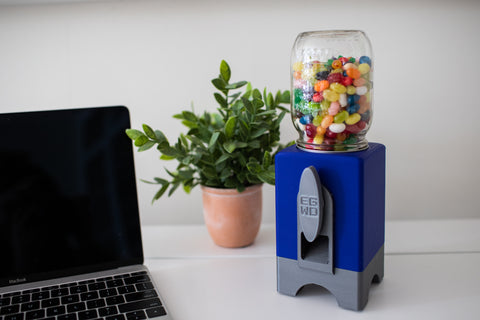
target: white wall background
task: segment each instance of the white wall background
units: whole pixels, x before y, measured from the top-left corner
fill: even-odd
[[[480,102],[479,89],[480,67],[480,1],[394,1],[369,0],[357,1],[284,0],[254,1],[196,1],[192,0],[150,1],[70,1],[0,0],[0,112],[126,104],[131,111],[132,125],[137,128],[146,123],[163,131],[173,141],[184,128],[171,116],[194,102],[196,111],[216,109],[210,80],[217,76],[220,59],[227,59],[233,71],[232,80],[250,80],[254,86],[272,90],[289,89],[289,60],[291,47],[299,32],[326,29],[362,29],[370,36],[375,54],[375,118],[367,139],[387,145],[387,219],[461,218],[480,217],[479,193],[480,169]],[[156,187],[139,182],[138,189],[143,223],[203,223],[200,188],[187,195],[180,190],[170,198],[166,197],[151,205]],[[175,165],[159,161],[155,151],[136,154],[137,177],[143,179],[166,175],[162,167]],[[274,187],[264,186],[264,222],[274,222]],[[283,125],[283,141],[296,139],[296,133],[287,118]],[[43,143],[32,138],[28,143]]]

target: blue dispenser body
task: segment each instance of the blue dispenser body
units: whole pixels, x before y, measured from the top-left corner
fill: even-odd
[[[383,255],[385,220],[385,146],[378,143],[369,143],[369,148],[359,152],[318,153],[301,150],[294,146],[285,149],[278,153],[275,158],[276,176],[276,236],[278,292],[294,296],[304,284],[315,283],[325,287],[335,295],[340,306],[349,309],[362,310],[368,300],[368,293],[372,280],[379,282],[383,277]],[[329,227],[325,223],[323,228],[331,228],[328,241],[333,241],[331,246],[324,246],[316,251],[333,250],[330,256],[334,261],[329,261],[333,266],[333,272],[325,272],[315,267],[315,258],[307,266],[300,263],[304,254],[300,252],[303,245],[302,234],[297,213],[297,199],[301,174],[308,167],[314,167],[320,178],[322,186],[328,190],[333,200],[333,212]]]

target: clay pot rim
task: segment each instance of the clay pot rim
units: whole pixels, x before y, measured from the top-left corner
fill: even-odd
[[[225,196],[236,195],[241,196],[249,194],[254,192],[258,192],[256,191],[263,186],[263,183],[259,183],[261,184],[257,184],[246,187],[244,191],[240,193],[234,188],[222,188],[210,187],[202,185],[200,186],[202,190],[203,191],[211,194],[220,196],[225,195]]]

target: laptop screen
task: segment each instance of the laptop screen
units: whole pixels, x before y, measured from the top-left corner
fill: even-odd
[[[143,259],[132,147],[131,142],[124,130],[130,127],[129,113],[125,107],[101,107],[93,108],[0,114],[0,286],[40,280],[55,277],[90,272],[128,265],[142,263]]]

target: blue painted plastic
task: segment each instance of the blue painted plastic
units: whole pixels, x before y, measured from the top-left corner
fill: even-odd
[[[277,154],[275,159],[276,175],[276,230],[277,256],[297,260],[297,196],[300,178],[303,170],[309,166],[314,166],[321,178],[322,184],[329,190],[333,197],[334,211],[334,267],[359,272],[363,271],[384,243],[385,209],[385,146],[378,143],[369,143],[369,148],[363,151],[346,153],[316,153],[304,151],[292,146]]]

